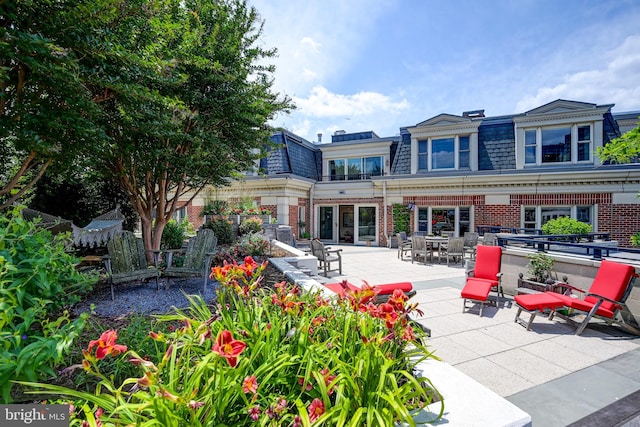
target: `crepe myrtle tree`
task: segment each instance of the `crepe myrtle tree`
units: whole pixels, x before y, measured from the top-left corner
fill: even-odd
[[[94,120],[97,108],[81,78],[81,71],[77,53],[73,48],[78,35],[84,33],[90,33],[90,28],[99,24],[101,18],[92,14],[86,4],[99,3],[103,1],[57,0],[0,0],[0,145],[0,209],[7,207],[25,196],[51,164],[66,164],[79,156],[79,152],[90,150],[94,143],[104,136]]]
[[[110,46],[118,44],[119,50],[133,57],[117,56],[109,58],[108,73],[102,74],[95,66],[91,67],[94,96],[105,94],[107,98],[101,105],[103,113],[102,124],[109,138],[93,162],[102,165],[104,172],[115,177],[126,192],[141,221],[143,238],[147,249],[160,249],[162,230],[177,209],[190,201],[206,187],[227,185],[233,177],[251,167],[269,140],[270,130],[265,124],[279,112],[286,112],[293,108],[290,98],[271,92],[273,66],[266,63],[275,53],[275,49],[260,48],[259,38],[262,32],[262,23],[256,10],[240,0],[216,1],[179,0],[147,1],[123,1],[118,16],[101,36]]]

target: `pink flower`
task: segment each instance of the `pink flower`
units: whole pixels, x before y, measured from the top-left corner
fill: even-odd
[[[312,423],[316,421],[321,415],[325,413],[325,409],[324,404],[321,399],[315,398],[310,405],[308,409],[309,414],[309,418]]]
[[[256,405],[254,406],[248,410],[248,413],[253,421],[258,421],[260,416],[261,411],[259,405]]]
[[[245,377],[242,384],[242,388],[244,393],[256,393],[258,388],[258,385],[256,376],[248,376],[246,377]]]

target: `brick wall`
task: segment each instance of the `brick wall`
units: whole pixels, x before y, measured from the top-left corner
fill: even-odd
[[[474,206],[474,226],[485,225],[509,227],[520,227],[521,211],[520,206],[516,205],[485,205],[483,204]]]

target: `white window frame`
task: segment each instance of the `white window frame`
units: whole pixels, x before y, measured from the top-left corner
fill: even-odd
[[[524,205],[521,210],[521,226],[524,230],[526,223],[532,223],[532,221],[525,221],[525,211],[528,209],[535,209],[535,229],[539,231],[542,227],[542,209],[558,208],[559,209],[570,209],[570,218],[577,219],[577,213],[579,208],[589,208],[591,221],[589,223],[592,227],[593,232],[597,232],[597,224],[596,220],[597,216],[597,205],[539,205],[535,206],[529,205]]]
[[[572,124],[561,124],[550,126],[524,127],[524,139],[521,144],[524,148],[524,164],[527,166],[541,166],[571,164],[586,164],[593,163],[594,159],[594,142],[593,138],[594,132],[594,128],[593,123],[574,123]],[[542,130],[557,129],[560,128],[569,128],[571,133],[571,150],[570,148],[571,158],[569,161],[561,162],[543,162],[542,137]],[[535,163],[531,162],[527,163],[526,158],[526,148],[534,144],[526,144],[526,134],[531,131],[535,132],[535,158]],[[578,129],[582,127],[589,127],[590,140],[582,141],[578,141]],[[585,160],[578,160],[579,144],[588,144],[587,150],[589,157]]]
[[[420,142],[427,142],[427,152],[417,152],[418,158],[422,155],[427,155],[427,169],[418,169],[418,172],[436,171],[459,170],[470,170],[472,160],[471,158],[472,154],[471,152],[472,138],[471,134],[458,134],[454,135],[440,135],[418,140],[418,147],[420,146]],[[432,149],[434,140],[453,139],[454,145],[453,149],[454,155],[454,166],[451,168],[433,168],[433,162],[434,158]],[[460,168],[460,137],[467,137],[469,141],[468,149],[461,151],[468,153],[469,165]]]
[[[344,175],[329,175],[329,180],[334,181],[348,181],[368,179],[372,176],[377,176],[379,175],[372,175],[366,172],[366,164],[365,160],[369,158],[379,158],[381,168],[379,177],[385,174],[385,159],[384,155],[367,155],[365,156],[357,156],[339,157],[328,159],[326,165],[329,172],[331,171],[331,162],[341,161],[344,162]],[[352,165],[358,159],[360,164],[358,178],[352,177],[349,173],[349,165],[351,161]]]

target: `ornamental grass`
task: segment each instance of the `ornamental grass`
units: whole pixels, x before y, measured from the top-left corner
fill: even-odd
[[[242,264],[235,263],[213,268],[211,277],[220,283],[214,305],[208,305],[198,296],[189,296],[190,308],[158,317],[158,322],[179,326],[148,331],[155,344],[155,352],[138,354],[135,342],[118,342],[117,330],[107,330],[83,352],[82,369],[100,379],[93,392],[79,391],[51,384],[23,383],[32,393],[55,395],[54,403],[71,403],[70,425],[95,426],[254,426],[387,426],[399,424],[415,425],[413,414],[437,398],[437,391],[428,379],[416,375],[415,365],[432,356],[423,344],[424,332],[412,325],[409,315],[416,310],[416,304],[408,304],[404,294],[397,292],[384,304],[374,305],[375,290],[365,284],[360,292],[347,292],[343,298],[327,298],[320,293],[304,292],[297,286],[282,282],[271,288],[261,287],[262,273],[267,265],[247,257]],[[116,384],[102,365],[107,361],[136,367],[138,374]]]

